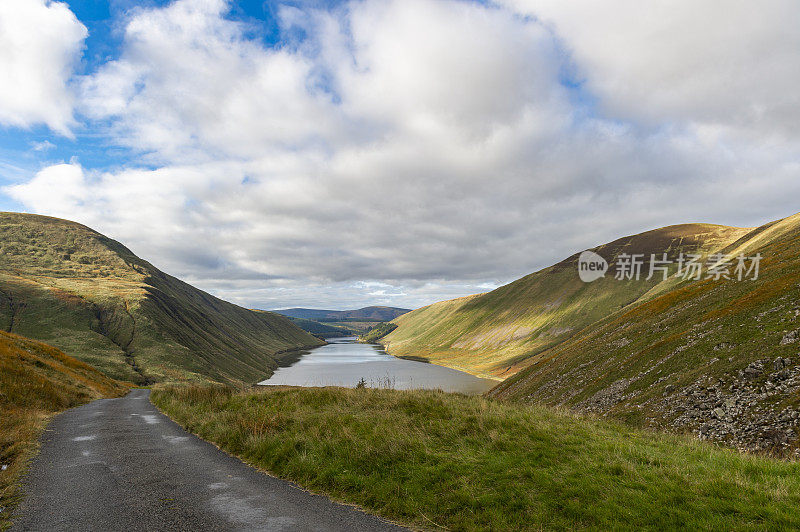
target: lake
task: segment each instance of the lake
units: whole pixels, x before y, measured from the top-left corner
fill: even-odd
[[[270,379],[258,383],[262,385],[327,386],[354,387],[363,378],[368,387],[403,389],[436,389],[467,394],[481,394],[499,383],[490,379],[479,378],[467,373],[437,365],[394,357],[386,353],[381,345],[359,343],[355,337],[329,339],[328,344],[302,353],[295,359],[278,368]]]

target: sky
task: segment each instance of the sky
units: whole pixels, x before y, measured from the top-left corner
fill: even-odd
[[[539,0],[466,1],[432,0],[297,1],[153,0],[1,0],[0,11],[0,209],[45,214],[81,222],[121,242],[159,268],[229,301],[252,308],[306,307],[344,309],[376,304],[415,308],[437,301],[490,290],[580,251],[620,237],[673,223],[704,222],[749,227],[800,212],[800,8],[796,0],[737,1]]]

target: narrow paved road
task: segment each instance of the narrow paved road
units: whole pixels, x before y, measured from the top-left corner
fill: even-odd
[[[59,415],[50,424],[43,438],[42,448],[24,482],[26,496],[17,511],[13,530],[127,531],[136,530],[332,530],[352,531],[403,530],[378,518],[302,490],[294,485],[259,472],[187,432],[156,410],[149,400],[149,390],[134,390],[124,398],[99,400]]]

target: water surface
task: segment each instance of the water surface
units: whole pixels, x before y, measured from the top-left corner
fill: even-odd
[[[322,386],[354,387],[363,378],[367,386],[400,389],[436,389],[467,394],[483,393],[496,385],[497,381],[479,378],[467,373],[428,363],[397,358],[387,354],[381,345],[358,343],[355,337],[329,339],[329,344],[307,351],[286,365],[277,369],[271,378],[258,383],[264,385]]]

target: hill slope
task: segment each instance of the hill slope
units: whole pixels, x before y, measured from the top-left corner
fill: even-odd
[[[351,336],[352,332],[349,330],[342,327],[327,324],[307,319],[299,318],[289,318],[293,323],[305,331],[316,336],[324,338],[331,338]]]
[[[435,363],[467,371],[483,377],[506,378],[535,361],[542,353],[576,334],[590,324],[623,307],[667,288],[672,281],[660,281],[658,274],[649,281],[618,281],[613,279],[613,261],[620,253],[667,254],[669,259],[676,259],[680,253],[708,253],[722,248],[746,234],[750,230],[707,224],[688,224],[668,227],[619,239],[594,250],[612,262],[611,274],[592,283],[583,283],[577,276],[577,254],[555,265],[536,272],[490,292],[437,303],[406,314],[393,321],[399,327],[383,339],[390,353],[399,356],[411,355],[426,358]]]
[[[758,281],[705,280],[684,282],[667,292],[615,312],[566,341],[543,352],[529,368],[508,379],[491,392],[495,396],[560,405],[622,419],[638,426],[665,427],[680,431],[692,431],[701,437],[745,449],[800,455],[800,273],[800,214],[759,227],[725,248],[727,254],[763,255]]]
[[[321,344],[320,340],[299,329],[286,318],[272,313],[247,310],[212,296],[160,271],[117,242],[80,224],[50,217],[16,213],[0,213],[0,325],[3,329],[46,342],[114,377],[137,382],[160,380],[213,380],[229,382],[253,382],[268,376],[276,365],[273,359],[281,351]]]
[[[25,463],[35,449],[37,440],[49,415],[97,398],[122,396],[129,389],[122,384],[109,378],[87,365],[50,346],[12,334],[0,332],[0,431],[0,463],[6,467],[0,473],[0,508],[6,508],[0,514],[0,529],[4,528],[4,521],[10,513],[10,507],[16,500],[16,483],[22,472]]]
[[[351,320],[359,319],[375,321],[390,321],[410,311],[409,309],[404,309],[392,307],[378,306],[372,306],[359,309],[342,311],[300,308],[295,308],[272,311],[285,316],[323,322],[328,321]]]

